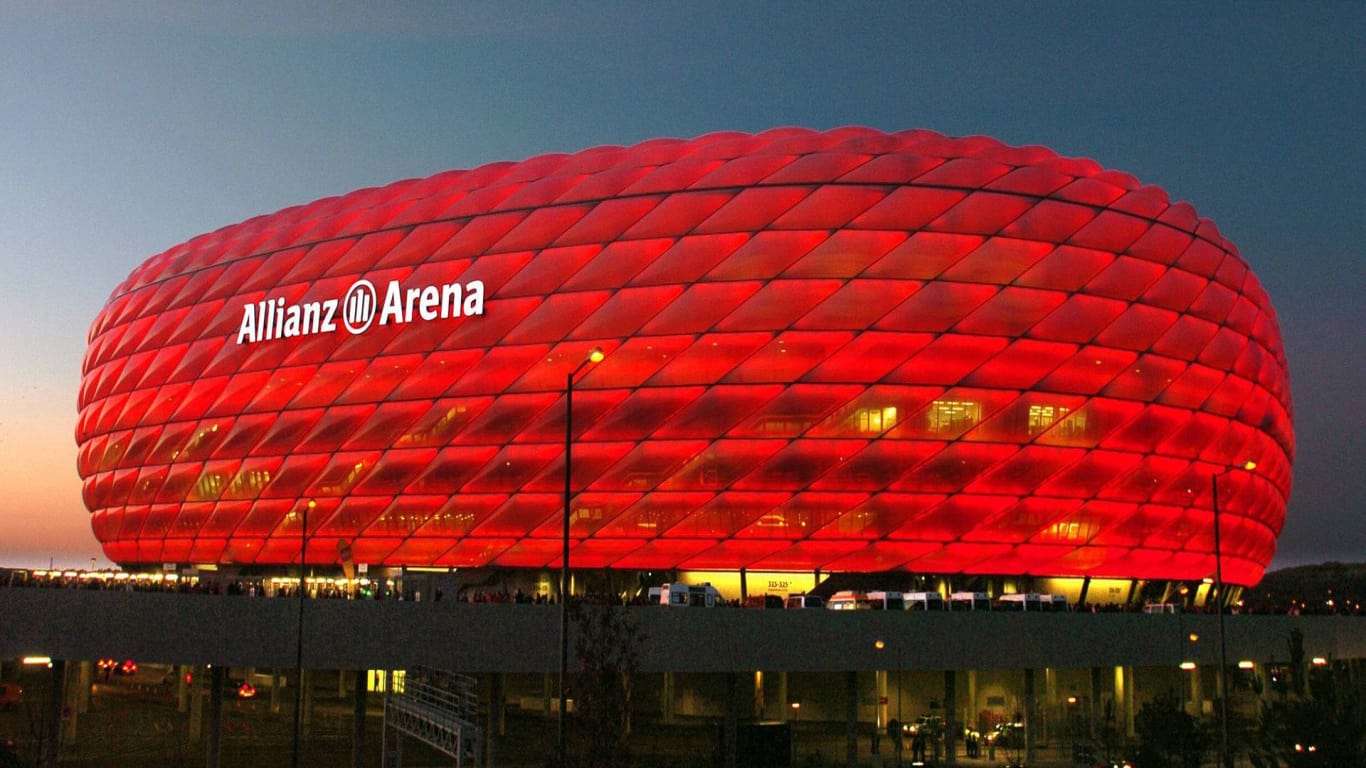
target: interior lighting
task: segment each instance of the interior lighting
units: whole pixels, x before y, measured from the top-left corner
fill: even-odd
[[[795,710],[799,710],[801,707],[801,703],[798,701],[793,701],[790,705],[791,709]]]
[[[1188,635],[1189,642],[1194,643],[1198,642],[1199,638],[1198,633],[1192,632]]]
[[[880,639],[874,641],[874,648],[877,650],[883,650],[885,647],[885,642]]]
[[[590,362],[595,364],[601,362],[605,357],[603,350],[599,347],[595,347],[589,352],[588,359]]]
[[[1238,668],[1240,669],[1249,670],[1254,668],[1255,666],[1254,662],[1249,660],[1243,660],[1238,662]]]
[[[1067,696],[1066,703],[1070,705],[1075,705],[1078,701],[1077,697],[1073,696]]]
[[[1312,665],[1320,667],[1325,666],[1329,663],[1325,657],[1313,657],[1311,661]]]
[[[1179,666],[1181,670],[1190,671],[1195,670],[1197,667],[1196,663],[1192,661],[1185,661],[1187,662],[1182,662]]]
[[[22,658],[22,664],[26,666],[46,666],[51,667],[52,663],[52,659],[47,656],[27,656]]]
[[[1258,466],[1256,462],[1252,460],[1247,460],[1243,465],[1243,469],[1250,472],[1255,470]]]

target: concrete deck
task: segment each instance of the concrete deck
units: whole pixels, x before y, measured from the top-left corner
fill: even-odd
[[[1186,660],[1212,665],[1218,658],[1217,617],[1204,615],[836,612],[823,610],[686,609],[635,607],[627,609],[644,632],[641,672],[814,671],[1059,668],[1176,665]],[[39,654],[63,659],[130,658],[156,662],[266,667],[293,667],[298,603],[284,598],[0,587],[0,659]],[[421,664],[466,672],[551,672],[558,669],[559,612],[557,606],[436,602],[317,600],[306,604],[304,664],[319,669],[400,668]],[[1229,663],[1245,659],[1263,663],[1289,660],[1289,636],[1296,627],[1303,633],[1305,658],[1366,659],[1366,617],[1314,616],[1228,616],[1227,623]]]

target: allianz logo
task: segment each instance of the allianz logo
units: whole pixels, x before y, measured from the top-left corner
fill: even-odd
[[[389,281],[383,291],[383,302],[379,297],[380,293],[371,281],[362,278],[351,285],[342,298],[287,305],[285,298],[269,299],[245,305],[236,343],[244,344],[337,331],[339,308],[341,325],[352,335],[364,333],[377,323],[381,326],[468,316],[479,316],[484,314],[484,286],[482,281],[456,282],[403,289],[398,280]]]

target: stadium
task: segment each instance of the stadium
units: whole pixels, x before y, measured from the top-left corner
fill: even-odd
[[[1210,220],[1132,176],[1042,148],[920,131],[781,129],[756,134],[720,133],[500,162],[327,198],[221,228],[146,259],[113,293],[90,327],[78,407],[79,467],[93,530],[111,560],[128,567],[190,566],[283,572],[305,558],[319,569],[441,568],[534,575],[559,566],[566,492],[574,571],[701,573],[716,581],[760,575],[775,591],[808,588],[824,574],[901,573],[963,583],[1038,579],[1075,596],[1093,583],[1131,599],[1135,589],[1199,588],[1214,575],[1217,508],[1224,580],[1255,585],[1273,556],[1290,492],[1294,442],[1287,366],[1273,306],[1252,271]]]

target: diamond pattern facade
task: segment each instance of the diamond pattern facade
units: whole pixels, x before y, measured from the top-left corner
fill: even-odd
[[[95,534],[115,562],[295,563],[304,506],[309,506],[309,562],[538,567],[558,565],[566,375],[596,345],[608,354],[576,386],[571,561],[575,567],[875,570],[1197,579],[1213,572],[1210,475],[1252,459],[1258,470],[1227,474],[1220,487],[1226,579],[1253,584],[1271,559],[1290,490],[1293,438],[1287,368],[1273,308],[1256,278],[1211,222],[1131,176],[1037,147],[1010,147],[988,138],[850,128],[713,134],[497,163],[320,200],[204,234],[145,261],[118,287],[91,327],[79,403],[79,467]],[[237,343],[245,307],[282,298],[291,304],[340,297],[358,279],[409,286],[479,281],[487,288],[484,314]]]

